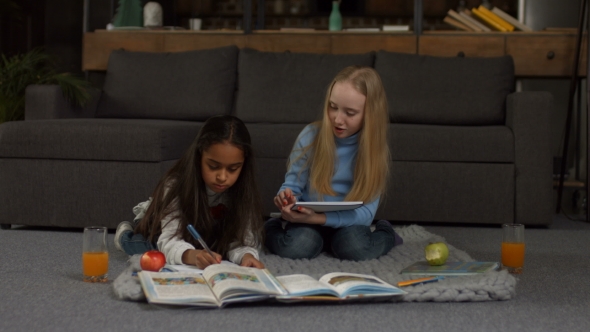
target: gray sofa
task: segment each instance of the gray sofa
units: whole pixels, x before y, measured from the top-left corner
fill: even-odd
[[[391,181],[376,218],[403,222],[443,222],[497,224],[516,221],[527,224],[544,225],[551,223],[551,157],[548,136],[552,96],[543,92],[514,92],[514,69],[511,57],[487,58],[441,58],[384,52],[345,55],[262,52],[231,47],[176,53],[149,53],[116,51],[111,54],[102,90],[92,91],[93,101],[83,108],[75,108],[65,102],[57,86],[36,85],[27,87],[25,121],[0,124],[0,200],[3,205],[0,221],[4,228],[11,224],[70,227],[104,225],[113,228],[122,220],[132,220],[132,206],[149,197],[160,176],[169,168],[188,146],[206,119],[215,114],[234,114],[245,121],[251,133],[256,154],[257,173],[266,216],[275,211],[272,199],[283,180],[288,154],[297,135],[305,125],[319,118],[326,87],[339,69],[352,64],[372,66],[380,73],[387,93],[391,118],[389,142],[393,160]]]

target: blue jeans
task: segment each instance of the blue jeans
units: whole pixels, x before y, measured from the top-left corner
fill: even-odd
[[[394,247],[396,242],[395,233],[392,227],[388,226],[377,225],[373,233],[369,226],[357,225],[335,229],[330,227],[316,225],[288,223],[283,230],[281,219],[271,218],[264,224],[266,235],[265,245],[271,253],[287,258],[298,259],[305,258],[310,259],[316,257],[324,250],[330,252],[336,257],[343,260],[359,261],[377,258],[387,253]]]
[[[132,231],[127,231],[122,234],[121,239],[121,246],[128,255],[142,254],[150,250],[157,250],[157,245],[148,241],[143,235],[138,233],[136,234]]]

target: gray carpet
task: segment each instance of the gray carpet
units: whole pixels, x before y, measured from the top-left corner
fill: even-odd
[[[117,300],[112,288],[112,282],[105,284],[88,284],[81,281],[81,256],[82,234],[80,230],[51,229],[24,227],[0,231],[0,331],[161,331],[165,330],[234,331],[438,331],[590,331],[590,284],[587,273],[590,262],[590,225],[584,222],[568,220],[557,215],[552,226],[545,228],[527,228],[525,234],[527,246],[525,272],[518,278],[515,297],[507,301],[463,302],[410,302],[336,305],[306,304],[289,305],[261,303],[232,306],[217,310],[175,310],[156,308],[146,303]],[[442,236],[450,244],[477,260],[498,260],[501,237],[500,226],[440,225],[421,224],[428,232]],[[109,275],[113,279],[127,267],[127,256],[111,248]]]

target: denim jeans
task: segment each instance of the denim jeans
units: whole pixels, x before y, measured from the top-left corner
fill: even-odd
[[[387,253],[395,246],[396,241],[394,229],[390,226],[378,225],[373,233],[369,226],[357,225],[335,229],[330,227],[316,225],[287,223],[284,230],[282,226],[282,219],[272,218],[265,223],[266,238],[265,243],[270,252],[286,258],[298,259],[305,258],[310,259],[316,257],[324,250],[330,252],[338,259],[358,261],[377,258]]]
[[[143,235],[138,233],[136,234],[132,231],[127,231],[122,234],[121,239],[121,246],[128,255],[142,254],[150,250],[157,250],[157,245],[148,241]]]

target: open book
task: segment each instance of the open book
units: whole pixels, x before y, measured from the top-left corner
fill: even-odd
[[[283,276],[275,277],[284,287],[287,291],[289,295],[277,296],[276,300],[283,302],[312,301],[338,301],[364,299],[371,300],[387,300],[401,297],[406,292],[385,282],[377,277],[369,275],[339,272],[335,272],[324,275],[318,280],[307,275],[301,274]]]
[[[163,304],[188,305],[210,307],[221,307],[234,302],[245,302],[261,300],[277,295],[286,295],[286,291],[266,269],[249,268],[227,264],[215,264],[209,266],[200,273],[190,272],[156,272],[142,271],[138,273],[139,279],[146,297],[150,303]]]
[[[369,275],[336,272],[325,275],[318,281],[309,276],[300,274],[287,276],[275,277],[266,269],[259,269],[227,264],[217,264],[209,266],[200,273],[190,272],[156,272],[142,271],[138,274],[144,293],[150,303],[210,307],[222,307],[230,303],[258,301],[270,298],[274,298],[282,302],[313,301],[384,300],[388,300],[401,297],[405,292],[398,288],[386,283],[379,278]]]

